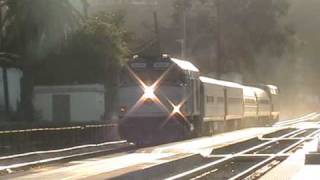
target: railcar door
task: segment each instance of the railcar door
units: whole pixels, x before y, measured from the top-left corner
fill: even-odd
[[[194,91],[193,95],[195,96],[193,98],[194,102],[193,100],[194,108],[193,115],[196,116],[200,115],[200,80],[196,78],[192,81],[194,82],[193,85],[193,93]]]

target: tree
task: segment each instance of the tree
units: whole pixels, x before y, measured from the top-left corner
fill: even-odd
[[[111,13],[101,12],[86,19],[78,30],[77,30],[69,36],[65,46],[60,53],[51,54],[46,61],[39,65],[37,79],[37,84],[85,84],[100,83],[104,84],[107,92],[106,95],[106,107],[108,107],[107,112],[111,112],[115,97],[120,68],[128,53],[127,42],[130,38],[130,35],[124,27],[124,17],[121,12]]]
[[[32,68],[35,62],[39,61],[43,57],[50,51],[62,44],[68,34],[79,24],[79,14],[69,1],[43,0],[8,0],[3,2],[1,5],[6,7],[1,28],[4,36],[1,50],[12,53],[19,54],[22,60],[22,66],[24,75],[22,81],[22,117],[28,120],[33,120],[32,91],[33,93],[33,73]]]
[[[205,0],[201,1],[191,0],[176,0],[176,4],[188,3],[187,36],[190,58],[195,59],[200,59],[200,65],[202,60],[206,71],[209,72],[214,68],[217,57],[217,40],[220,39],[221,53],[220,57],[224,63],[221,67],[223,72],[233,71],[240,72],[249,76],[256,75],[255,71],[256,67],[256,57],[262,53],[267,54],[271,57],[281,55],[285,52],[291,32],[287,25],[281,23],[280,18],[286,16],[289,5],[285,0],[272,1],[258,0],[237,0],[219,1],[219,13],[217,13],[217,0]],[[180,19],[175,17],[181,16],[181,4],[174,12],[174,26],[179,25]],[[246,78],[250,81],[254,81],[254,79]],[[208,63],[211,67],[207,68]],[[208,62],[209,60],[214,62]]]
[[[285,0],[272,1],[256,0],[248,0],[244,3],[238,1],[233,0],[229,1],[223,1],[221,9],[222,13],[221,17],[222,21],[221,25],[222,31],[222,37],[224,53],[225,58],[233,61],[236,67],[242,67],[241,71],[248,71],[250,75],[258,75],[255,71],[257,68],[256,63],[260,63],[256,57],[262,53],[266,54],[270,57],[278,57],[282,55],[287,47],[289,37],[291,32],[287,26],[280,23],[280,18],[287,14],[288,6]],[[257,79],[250,78],[251,82]],[[274,67],[270,67],[271,70]]]

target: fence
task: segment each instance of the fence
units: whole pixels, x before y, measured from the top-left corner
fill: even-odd
[[[87,124],[85,125],[61,126],[59,127],[51,125],[51,126],[35,128],[24,129],[8,130],[4,130],[0,131],[0,156],[43,150],[48,150],[64,148],[81,145],[88,144],[102,143],[111,139],[110,133],[116,128],[116,124]]]

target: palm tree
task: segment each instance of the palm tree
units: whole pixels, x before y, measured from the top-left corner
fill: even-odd
[[[33,120],[32,91],[33,93],[33,75],[32,68],[35,62],[39,60],[50,51],[62,45],[68,34],[74,30],[80,22],[81,18],[80,14],[72,5],[68,0],[2,0],[1,7],[4,9],[1,26],[3,38],[0,50],[3,51],[21,55],[21,63],[24,76],[22,80],[21,114],[25,120]]]

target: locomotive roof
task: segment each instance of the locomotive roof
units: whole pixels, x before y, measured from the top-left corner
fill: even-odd
[[[244,87],[240,84],[232,82],[219,80],[203,76],[201,76],[200,79],[202,82],[206,83],[219,85],[229,87],[238,88],[242,88]]]
[[[186,60],[176,59],[178,58],[173,58],[166,56],[159,57],[157,56],[152,56],[148,57],[137,57],[128,62],[128,63],[133,64],[130,66],[136,66],[136,68],[145,68],[147,65],[145,63],[151,64],[156,63],[157,65],[158,66],[163,68],[169,66],[164,63],[173,63],[183,70],[195,72],[199,72],[199,70],[195,65],[190,62]]]
[[[188,61],[174,58],[170,58],[172,62],[173,62],[182,69],[185,70],[190,71],[199,72],[199,69],[194,65],[190,62]]]

